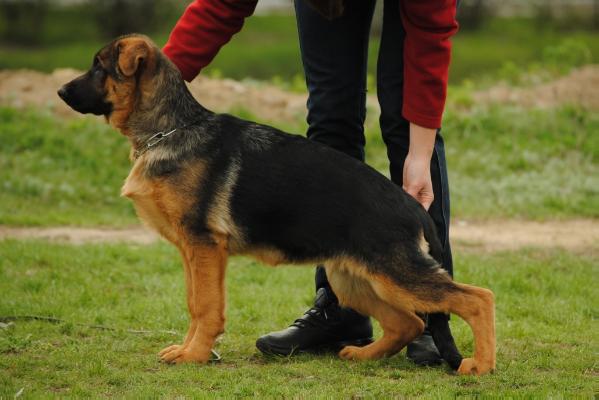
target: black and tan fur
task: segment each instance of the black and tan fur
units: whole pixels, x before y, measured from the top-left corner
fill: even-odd
[[[235,254],[251,255],[269,264],[293,263],[325,265],[330,282],[341,303],[377,319],[385,332],[380,339],[364,347],[346,347],[338,353],[345,359],[375,359],[395,354],[422,332],[425,325],[416,313],[431,313],[430,324],[435,341],[445,359],[461,374],[483,374],[495,369],[494,299],[491,291],[454,282],[440,266],[441,250],[431,219],[422,207],[400,188],[368,166],[323,145],[261,125],[208,111],[194,100],[176,68],[146,36],[130,35],[115,40],[97,53],[90,71],[64,86],[58,94],[77,111],[102,115],[128,138],[131,144],[133,165],[121,193],[133,200],[140,218],[178,248],[183,260],[191,324],[183,343],[165,348],[159,355],[164,362],[207,362],[216,337],[223,332],[225,323],[225,272],[228,256]],[[446,317],[447,313],[455,313],[467,321],[474,333],[475,349],[473,358],[462,359],[453,342]],[[181,128],[138,157],[134,156],[154,133]]]

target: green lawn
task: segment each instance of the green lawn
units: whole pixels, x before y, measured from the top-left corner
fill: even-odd
[[[130,205],[119,197],[120,189],[129,169],[127,140],[99,119],[77,119],[66,121],[56,119],[48,114],[37,112],[23,112],[0,107],[0,139],[3,143],[0,149],[0,158],[2,194],[0,198],[0,224],[27,225],[47,224],[52,225],[92,225],[99,224],[120,226],[133,224],[137,221]]]
[[[158,332],[144,335],[93,329],[75,324],[100,324],[123,329],[173,330],[184,332],[187,326],[183,275],[176,251],[165,243],[147,246],[104,245],[75,246],[11,240],[0,242],[0,316],[33,314],[58,317],[69,322],[58,324],[18,321],[12,326],[0,329],[0,397],[11,397],[22,388],[27,397],[59,395],[103,397],[204,396],[356,397],[487,395],[591,396],[598,391],[596,354],[599,350],[598,289],[589,283],[598,279],[596,259],[554,251],[526,251],[488,255],[462,254],[456,258],[457,279],[492,288],[497,298],[498,369],[495,374],[479,378],[452,376],[446,367],[416,368],[402,354],[383,361],[357,363],[338,360],[335,355],[303,356],[291,358],[265,358],[254,348],[254,341],[259,335],[286,326],[310,304],[313,293],[313,273],[311,268],[283,267],[275,269],[260,266],[247,258],[232,258],[228,272],[228,314],[227,331],[216,347],[223,357],[222,363],[208,366],[166,366],[157,361],[156,351],[182,337]],[[472,351],[471,335],[465,324],[455,316],[451,324],[459,346],[466,355]]]
[[[599,116],[590,112],[568,107],[556,110],[532,110],[498,107],[468,113],[448,112],[444,125],[452,195],[452,215],[464,218],[515,217],[546,219],[599,216]],[[130,167],[128,159],[128,141],[98,118],[59,120],[41,111],[18,111],[8,108],[0,108],[0,177],[2,188],[0,199],[0,224],[23,225],[88,225],[125,226],[138,223],[129,201],[120,198],[119,191]],[[387,170],[386,151],[378,131],[371,127],[368,132],[367,161],[385,174]],[[247,119],[252,116],[240,111]]]

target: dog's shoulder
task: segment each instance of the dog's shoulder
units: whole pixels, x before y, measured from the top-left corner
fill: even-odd
[[[226,149],[238,149],[244,151],[254,151],[259,152],[263,150],[267,150],[272,144],[279,143],[292,142],[298,139],[305,139],[298,136],[286,133],[274,127],[267,125],[245,120],[229,114],[214,114],[212,118],[207,124],[207,128],[217,141]]]

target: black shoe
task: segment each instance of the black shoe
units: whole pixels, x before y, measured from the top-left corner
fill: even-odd
[[[372,327],[370,319],[350,309],[340,307],[333,294],[328,292],[327,288],[320,288],[317,293],[314,305],[302,317],[298,319],[289,327],[283,330],[267,334],[257,339],[256,346],[262,353],[286,356],[302,352],[337,351],[348,345],[363,346],[372,342]]]
[[[429,331],[425,330],[422,336],[418,337],[414,341],[407,345],[407,358],[411,360],[416,364],[422,366],[432,366],[441,364],[443,360],[437,348]]]

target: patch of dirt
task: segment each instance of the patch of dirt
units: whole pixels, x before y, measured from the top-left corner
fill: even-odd
[[[458,220],[452,223],[450,234],[452,243],[463,249],[468,249],[490,251],[515,250],[522,248],[556,248],[595,255],[599,255],[599,220],[589,219],[574,219],[572,220],[536,222],[537,221],[507,220],[494,220],[470,222],[463,220]]]
[[[306,116],[306,94],[288,92],[278,87],[266,83],[250,82],[240,82],[229,79],[214,79],[199,75],[188,87],[196,99],[207,108],[217,112],[229,112],[233,110],[246,110],[261,120],[282,123],[294,123]],[[590,65],[573,71],[568,75],[553,81],[527,87],[513,87],[506,85],[500,85],[473,94],[474,103],[494,103],[511,104],[526,107],[554,107],[564,104],[576,104],[591,110],[599,110],[599,65]],[[81,115],[71,110],[56,94],[61,85],[69,81],[83,72],[72,69],[57,69],[51,75],[29,70],[0,70],[0,104],[13,106],[17,108],[30,107],[49,109],[60,117],[80,117]],[[369,105],[377,109],[378,105],[374,96],[368,98]]]
[[[578,105],[590,110],[599,110],[599,65],[589,65],[573,71],[569,74],[553,81],[542,83],[528,87],[514,87],[504,84],[493,87],[487,90],[474,93],[473,98],[476,103],[491,103],[510,104],[525,107],[551,108],[566,104]]]
[[[573,220],[538,222],[531,221],[509,220],[471,221],[459,220],[453,223],[450,234],[452,240],[452,244],[461,250],[469,250],[491,252],[507,250],[515,250],[523,248],[558,248],[576,252],[596,255],[599,248],[599,220]],[[36,227],[16,227],[0,226],[0,239],[10,238],[21,239],[44,239],[74,244],[126,242],[140,244],[150,244],[160,239],[157,235],[141,226],[122,229],[65,227],[40,228]]]
[[[244,83],[229,79],[218,80],[200,76],[188,84],[190,91],[199,102],[209,109],[218,112],[226,112],[237,109],[247,110],[261,120],[276,122],[285,122],[294,123],[306,117],[306,94],[288,92],[276,86],[260,83]]]
[[[160,239],[158,235],[142,226],[136,226],[122,229],[102,228],[91,228],[71,227],[67,226],[61,227],[18,227],[0,226],[0,239],[42,239],[73,244],[98,243],[116,243],[120,242],[140,244],[150,244],[155,242]]]
[[[247,110],[261,120],[281,122],[295,122],[305,116],[307,95],[287,92],[275,86],[259,83],[243,83],[228,79],[216,79],[200,76],[188,85],[189,89],[197,100],[206,107],[216,112],[226,112],[237,109]],[[64,117],[80,117],[81,115],[70,109],[57,95],[57,90],[65,83],[79,76],[83,72],[72,69],[57,69],[52,74],[47,74],[29,70],[0,70],[0,104],[20,108],[27,107],[44,108],[49,109],[59,116]]]

